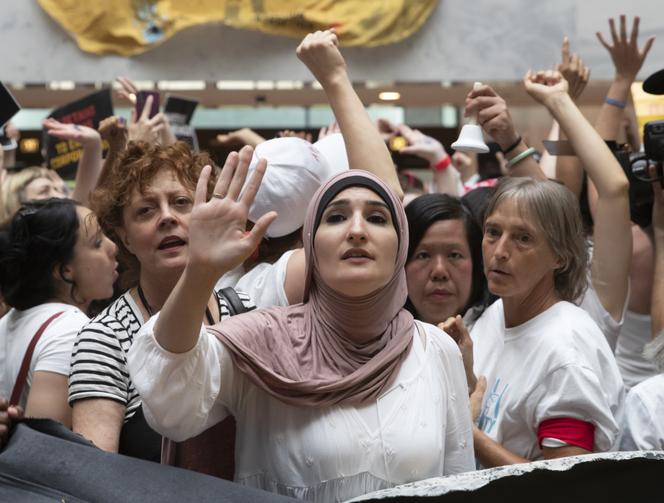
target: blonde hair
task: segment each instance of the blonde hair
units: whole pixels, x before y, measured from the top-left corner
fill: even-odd
[[[0,189],[0,222],[5,222],[9,221],[22,205],[26,202],[25,197],[25,189],[31,182],[39,178],[45,178],[52,179],[54,173],[45,168],[37,166],[33,166],[17,171],[11,171],[7,173]]]
[[[514,178],[506,177],[500,181],[487,207],[485,220],[505,201],[510,200],[516,202],[522,214],[527,215],[532,223],[543,232],[554,254],[561,260],[562,264],[554,273],[554,283],[556,292],[562,300],[576,303],[587,287],[589,261],[587,244],[577,200],[567,188],[555,182],[547,180],[541,181],[525,177]]]

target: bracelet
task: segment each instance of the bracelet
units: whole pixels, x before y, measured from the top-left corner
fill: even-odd
[[[507,168],[510,169],[523,160],[532,155],[538,151],[533,147],[530,147],[510,160],[509,160],[507,164]]]
[[[623,109],[626,107],[626,103],[623,101],[616,99],[608,97],[606,97],[604,101],[608,104],[614,106],[618,108]]]
[[[507,154],[513,150],[521,143],[522,139],[523,138],[519,135],[516,141],[510,146],[506,149],[502,150],[503,154]]]
[[[452,161],[451,160],[451,156],[448,154],[442,158],[435,164],[431,166],[432,169],[437,172],[441,172],[447,169],[450,165]]]

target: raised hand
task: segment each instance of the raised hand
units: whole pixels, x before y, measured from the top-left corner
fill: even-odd
[[[248,145],[254,147],[267,140],[251,129],[246,127],[223,134],[218,134],[216,137],[217,142],[224,146],[241,146]]]
[[[198,181],[189,226],[189,253],[188,266],[210,277],[217,278],[241,264],[258,246],[267,229],[277,215],[274,211],[262,216],[254,225],[251,231],[246,232],[247,215],[261,183],[267,164],[264,159],[259,162],[249,182],[245,185],[245,181],[253,153],[253,148],[246,146],[239,153],[233,152],[229,155],[218,179],[211,198],[207,199],[208,185],[211,174],[211,167],[207,166],[203,169]]]
[[[637,15],[633,21],[631,34],[627,34],[626,23],[626,15],[620,15],[620,33],[616,33],[615,20],[612,18],[609,19],[609,24],[612,41],[612,44],[607,43],[600,31],[596,33],[598,40],[608,51],[612,59],[615,69],[616,79],[620,79],[631,84],[635,79],[655,39],[654,36],[649,37],[641,49],[638,46],[638,40],[640,19]]]
[[[399,153],[415,155],[428,161],[431,166],[435,165],[440,160],[448,156],[442,144],[436,139],[426,135],[416,129],[412,129],[404,123],[397,127],[397,132],[403,136],[408,142],[408,146],[400,149]]]
[[[322,127],[319,131],[317,140],[321,140],[327,136],[337,133],[340,133],[341,131],[338,124],[335,120],[327,126]]]
[[[471,90],[466,97],[465,110],[465,115],[470,116],[477,115],[478,122],[487,134],[491,136],[501,148],[508,148],[518,140],[519,136],[514,126],[506,101],[500,96],[489,85],[484,85],[476,89]]]
[[[137,104],[136,103],[136,94],[138,93],[138,89],[132,80],[128,79],[130,78],[120,76],[115,79],[121,85],[121,89],[118,90],[118,94],[122,97],[128,101],[133,105]]]
[[[568,92],[568,86],[567,82],[558,71],[545,71],[533,72],[529,70],[524,77],[524,86],[529,95],[539,102],[548,107],[550,106],[551,102],[555,97]]]
[[[568,83],[570,96],[575,100],[581,95],[589,80],[590,70],[583,62],[583,61],[577,53],[570,53],[570,46],[568,37],[564,37],[562,47],[562,51],[561,63],[556,65],[555,70],[559,71]]]
[[[89,127],[73,124],[64,124],[52,118],[47,118],[42,121],[43,126],[47,128],[47,133],[50,135],[63,140],[72,140],[78,142],[83,146],[90,145],[101,144],[101,137],[98,131]]]
[[[338,39],[335,30],[332,29],[309,34],[305,37],[296,50],[297,56],[309,69],[314,76],[323,87],[329,84],[334,83],[336,79],[347,77],[346,65],[345,61],[338,48]]]
[[[128,129],[129,141],[143,141],[149,143],[158,143],[164,145],[169,145],[175,142],[176,140],[167,117],[163,113],[159,113],[151,118],[149,116],[153,101],[153,96],[149,95],[145,101],[145,105],[139,117],[136,116],[136,111],[132,109],[131,122]]]
[[[102,138],[108,141],[110,150],[116,152],[123,150],[127,142],[128,132],[125,120],[122,117],[112,116],[101,120],[98,131]]]

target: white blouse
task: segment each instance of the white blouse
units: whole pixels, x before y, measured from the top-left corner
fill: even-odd
[[[414,332],[413,344],[392,385],[377,401],[358,407],[348,405],[320,408],[298,407],[283,403],[252,383],[232,362],[230,354],[217,339],[202,328],[197,345],[187,353],[173,354],[160,347],[152,335],[156,316],[143,326],[128,355],[128,364],[132,379],[143,401],[143,407],[148,422],[155,430],[178,442],[194,436],[232,414],[237,420],[235,480],[241,484],[312,501],[339,501],[380,489],[412,481],[473,470],[474,464],[471,422],[466,381],[460,352],[449,336],[432,325],[422,324],[425,342]]]

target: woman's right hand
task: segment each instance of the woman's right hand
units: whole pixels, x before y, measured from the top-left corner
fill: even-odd
[[[217,278],[241,264],[258,246],[268,227],[277,216],[277,212],[270,212],[258,219],[251,231],[246,232],[246,224],[249,210],[259,189],[267,164],[265,160],[260,160],[249,182],[245,185],[245,181],[254,150],[246,145],[239,153],[233,152],[229,155],[218,179],[211,198],[207,200],[208,184],[212,170],[210,166],[203,168],[197,184],[194,202],[189,225],[189,250],[188,269]]]
[[[550,108],[553,100],[557,97],[567,95],[568,93],[568,84],[559,71],[545,71],[533,72],[529,70],[524,77],[524,85],[528,94],[536,100],[548,108]]]

